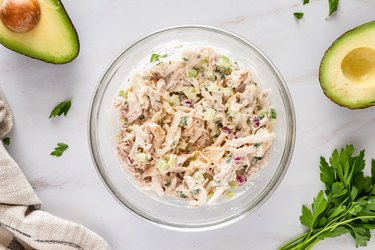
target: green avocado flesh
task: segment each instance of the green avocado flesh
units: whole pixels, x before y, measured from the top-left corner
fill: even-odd
[[[63,6],[59,0],[39,0],[41,12],[40,20],[36,27],[30,31],[25,33],[17,33],[10,30],[0,21],[0,43],[4,46],[14,51],[22,54],[26,56],[41,60],[47,62],[57,64],[63,64],[71,61],[76,58],[79,52],[79,43],[78,36],[73,25],[70,20]],[[0,0],[0,7],[1,5],[4,0]]]
[[[334,102],[342,106],[352,109],[366,108],[375,105],[375,21],[373,21],[357,27],[347,32],[337,39],[326,52],[322,60],[320,67],[320,84],[325,94]]]

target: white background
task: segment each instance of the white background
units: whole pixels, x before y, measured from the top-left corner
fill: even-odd
[[[311,203],[313,197],[321,188],[318,165],[320,155],[328,156],[334,148],[353,142],[358,148],[365,148],[368,156],[375,156],[375,141],[374,136],[375,108],[353,111],[342,108],[332,103],[323,94],[318,82],[318,67],[324,52],[336,38],[346,31],[375,17],[375,0],[351,0],[341,1],[338,12],[327,20],[328,0],[310,0],[310,4],[303,6],[301,0],[238,0],[234,1],[214,0],[140,0],[82,1],[65,0],[64,3],[79,33],[82,52],[74,62],[61,66],[51,65],[22,56],[0,47],[0,86],[4,89],[13,110],[16,124],[11,134],[11,144],[8,148],[27,176],[43,202],[43,209],[61,217],[81,223],[104,237],[114,249],[212,249],[216,250],[275,249],[304,230],[298,220],[302,203]],[[226,29],[247,38],[267,54],[280,70],[286,81],[293,97],[297,119],[297,137],[294,156],[287,174],[278,189],[263,206],[240,222],[219,230],[196,233],[185,233],[169,231],[144,222],[120,206],[108,192],[99,179],[90,158],[87,136],[87,120],[90,101],[98,80],[112,59],[135,40],[157,29],[180,24],[206,24]],[[316,249],[356,249],[349,235],[332,240],[327,240],[319,244]],[[56,104],[69,97],[73,97],[73,106],[67,117],[48,120],[49,113]],[[66,142],[70,147],[61,158],[54,158],[49,155],[57,142]],[[297,10],[306,13],[301,21],[296,21],[293,15]],[[375,248],[375,239],[368,248]]]

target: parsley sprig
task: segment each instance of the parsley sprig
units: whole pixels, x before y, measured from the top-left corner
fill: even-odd
[[[328,16],[332,15],[338,8],[339,2],[339,0],[328,0],[329,4],[329,14]]]
[[[300,222],[309,229],[306,233],[284,245],[280,250],[295,250],[310,249],[320,241],[326,238],[333,238],[348,233],[354,238],[356,247],[361,246],[366,246],[371,237],[370,230],[375,228],[375,159],[371,163],[371,177],[364,175],[365,162],[364,157],[364,150],[360,152],[357,156],[352,156],[355,149],[353,145],[348,145],[339,151],[335,149],[328,163],[322,156],[320,162],[320,178],[325,186],[325,191],[320,191],[309,208],[303,204]]]
[[[54,148],[54,151],[51,152],[51,156],[54,156],[59,157],[63,154],[65,150],[67,150],[69,146],[67,144],[63,143],[57,143],[57,147]]]
[[[65,117],[66,116],[70,109],[72,104],[70,99],[67,100],[62,102],[55,107],[52,111],[49,117],[50,118],[56,117],[57,116],[61,116],[63,113]]]
[[[294,15],[297,19],[301,19],[304,15],[304,13],[300,12],[297,12],[293,13]]]

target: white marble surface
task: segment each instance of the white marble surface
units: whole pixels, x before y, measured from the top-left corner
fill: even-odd
[[[366,148],[369,156],[375,156],[375,142],[373,138],[375,117],[375,108],[353,111],[342,108],[329,101],[322,93],[317,77],[319,64],[324,52],[337,37],[347,30],[374,18],[375,2],[371,0],[341,1],[339,10],[330,20],[325,20],[328,10],[327,0],[310,0],[310,4],[303,7],[300,0],[238,0],[234,1],[212,0],[192,0],[188,1],[170,0],[141,0],[81,1],[65,0],[64,3],[80,35],[81,53],[75,62],[61,66],[50,65],[18,55],[0,47],[0,85],[6,93],[15,115],[16,123],[10,136],[12,141],[8,150],[18,162],[29,179],[43,202],[43,209],[62,217],[81,223],[103,236],[114,249],[159,249],[163,250],[182,249],[213,249],[217,250],[264,249],[275,249],[303,230],[298,220],[301,204],[310,202],[320,188],[318,164],[319,156],[330,154],[331,150],[347,143],[354,143],[360,148]],[[287,174],[278,189],[268,201],[254,213],[239,222],[219,230],[196,233],[172,232],[147,223],[122,208],[108,192],[99,179],[90,158],[87,139],[87,119],[90,99],[100,76],[113,58],[136,39],[148,33],[168,26],[193,23],[216,26],[235,32],[250,40],[268,55],[278,67],[285,79],[293,97],[297,118],[297,138],[294,156]],[[73,106],[67,118],[48,120],[48,114],[57,102],[73,96]],[[315,249],[355,249],[351,238],[346,236],[331,240],[327,240],[318,245]],[[49,155],[56,143],[62,141],[71,146],[61,158],[54,158]],[[305,17],[297,22],[293,16],[294,11],[305,11]],[[375,248],[375,238],[368,248]]]

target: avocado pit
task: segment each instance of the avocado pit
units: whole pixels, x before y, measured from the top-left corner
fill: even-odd
[[[40,4],[39,4],[38,0],[4,0],[0,7],[0,18],[3,24],[9,29],[17,33],[22,33],[30,31],[36,27],[40,20],[41,14]]]
[[[365,83],[369,81],[373,81],[375,78],[375,50],[371,48],[365,47],[361,47],[352,50],[345,56],[342,62],[341,67],[343,73],[345,77],[353,83],[358,84]]]

